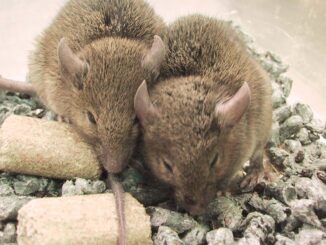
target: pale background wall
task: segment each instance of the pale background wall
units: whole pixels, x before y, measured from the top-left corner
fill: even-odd
[[[256,42],[261,48],[270,50],[279,54],[286,63],[290,64],[290,69],[288,73],[294,80],[294,87],[290,99],[295,100],[299,99],[311,105],[323,121],[326,119],[326,11],[326,1],[322,0],[195,0],[149,0],[150,3],[161,16],[169,23],[179,16],[194,13],[201,13],[220,18],[233,20],[242,25],[243,29],[255,38]],[[66,0],[0,0],[0,74],[6,77],[14,79],[24,79],[27,71],[27,55],[33,47],[33,41],[39,32],[46,27]]]

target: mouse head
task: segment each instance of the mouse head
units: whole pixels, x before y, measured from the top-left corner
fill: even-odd
[[[139,88],[135,96],[134,103],[136,113],[141,125],[143,134],[142,145],[143,155],[146,163],[151,169],[154,175],[161,180],[174,188],[176,201],[193,215],[202,213],[215,195],[217,190],[216,182],[224,163],[224,154],[225,148],[221,142],[225,139],[239,121],[247,109],[250,101],[250,92],[247,82],[231,96],[216,93],[212,94],[205,85],[201,77],[184,77],[163,81],[157,84],[149,96],[145,81]]]
[[[152,47],[149,49],[140,42],[131,40],[115,38],[107,38],[96,41],[86,46],[76,55],[63,38],[60,42],[58,48],[59,71],[61,75],[61,80],[66,92],[62,99],[65,104],[65,112],[72,124],[80,134],[82,134],[88,142],[94,145],[100,160],[106,170],[112,173],[118,173],[126,166],[134,148],[138,134],[138,129],[136,117],[133,106],[133,98],[139,86],[144,79],[151,79],[157,77],[160,65],[164,57],[164,46],[162,40],[156,35]]]

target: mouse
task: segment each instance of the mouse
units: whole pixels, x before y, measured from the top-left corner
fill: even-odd
[[[194,216],[204,214],[209,204],[215,197],[217,192],[227,189],[236,173],[242,168],[245,162],[250,161],[250,167],[245,177],[240,184],[240,188],[252,188],[262,176],[264,168],[263,162],[264,148],[270,136],[272,120],[271,83],[267,74],[263,69],[249,54],[244,43],[228,22],[200,15],[192,15],[180,18],[168,26],[168,32],[166,40],[167,56],[162,67],[158,83],[154,87],[144,81],[138,89],[134,99],[134,106],[140,125],[141,134],[140,147],[140,155],[155,177],[164,183],[172,187],[177,204]]]
[[[70,0],[63,7],[47,29],[37,38],[35,47],[29,58],[29,64],[28,85],[20,86],[17,82],[4,79],[0,79],[0,87],[36,95],[43,104],[68,122],[87,142],[93,146],[101,164],[109,174],[109,182],[113,183],[113,190],[120,204],[116,207],[123,207],[121,189],[113,175],[121,172],[126,166],[133,152],[139,134],[138,121],[134,111],[133,98],[139,86],[144,79],[150,83],[155,81],[159,74],[161,65],[165,56],[165,46],[161,38],[165,35],[166,28],[165,24],[148,3],[142,0]],[[122,238],[121,244],[125,244],[126,234]],[[121,209],[116,211],[121,214]]]

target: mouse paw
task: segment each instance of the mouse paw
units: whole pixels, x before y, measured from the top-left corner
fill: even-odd
[[[241,182],[239,187],[243,189],[243,191],[249,191],[253,190],[255,186],[263,180],[266,176],[264,169],[258,168],[254,169],[251,169]]]

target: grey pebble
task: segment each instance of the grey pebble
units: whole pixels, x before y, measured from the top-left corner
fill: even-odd
[[[283,104],[285,103],[285,98],[283,94],[283,90],[282,92],[281,88],[278,88],[274,90],[272,96],[272,105],[274,109],[279,107]]]
[[[234,239],[233,234],[231,230],[227,228],[221,228],[217,229],[210,231],[206,234],[206,238],[208,245],[230,245],[234,243]]]
[[[196,227],[195,227],[188,232],[187,233],[183,238],[184,243],[188,245],[199,245],[206,244],[206,234],[209,230],[210,229],[206,226],[201,225]]]
[[[308,105],[300,103],[296,103],[294,107],[294,113],[298,115],[300,115],[303,120],[303,123],[308,123],[312,120],[313,116],[313,113],[311,109]]]
[[[280,143],[280,127],[278,122],[274,122],[272,125],[271,137],[270,138],[268,144],[269,147],[275,147],[279,145]]]
[[[19,195],[28,195],[32,194],[36,192],[40,189],[40,186],[39,179],[34,177],[24,177],[26,178],[21,178],[22,180],[15,181],[13,184],[14,189],[16,194]]]
[[[296,201],[291,204],[291,208],[293,216],[302,222],[308,224],[312,225],[316,227],[321,227],[321,223],[318,218],[314,210],[315,203],[313,200],[307,199],[301,199]]]
[[[283,142],[284,142],[285,139],[289,139],[291,136],[296,134],[303,126],[303,121],[301,117],[297,115],[293,115],[284,122],[280,127],[280,141]]]
[[[284,163],[285,159],[289,156],[289,153],[281,148],[273,147],[268,150],[270,158],[271,158],[271,162],[277,166],[283,168],[285,167]]]
[[[288,140],[285,140],[284,142],[284,146],[285,150],[291,153],[294,153],[298,151],[302,146],[303,145],[299,142],[301,141],[295,140],[291,140],[292,139]]]
[[[185,244],[178,236],[178,234],[170,228],[166,226],[160,226],[157,233],[154,237],[154,245],[181,245]]]
[[[0,196],[6,196],[13,195],[14,193],[14,189],[12,188],[10,184],[6,183],[0,183]]]
[[[258,212],[252,212],[247,215],[246,219],[242,222],[241,226],[244,231],[243,236],[243,238],[239,239],[239,240],[237,244],[265,244],[265,241],[270,233],[273,233],[275,229],[275,222],[273,218],[271,216],[262,214]]]
[[[320,244],[321,241],[324,237],[325,239],[325,233],[319,230],[315,229],[307,228],[309,229],[301,229],[297,235],[295,236],[295,240],[296,244],[301,245],[305,245],[310,244],[312,245],[317,244],[315,245]]]
[[[4,243],[12,243],[16,241],[16,235],[17,237],[16,230],[16,225],[13,223],[7,223],[4,228],[3,233],[3,237]]]
[[[306,145],[311,143],[311,141],[309,137],[309,131],[305,128],[301,128],[297,134],[296,133],[296,138],[300,141],[302,145]]]
[[[232,230],[232,231],[236,231],[238,230],[243,219],[243,214],[242,216],[243,209],[237,199],[233,197],[221,196],[216,199],[212,202],[210,203],[207,214],[211,217],[216,217],[217,215],[217,218],[215,218],[215,226],[221,227],[220,226],[228,228]]]
[[[106,190],[106,186],[104,182],[99,180],[95,181],[88,180],[80,178],[76,178],[75,182],[72,180],[68,180],[63,184],[62,189],[62,195],[65,196],[79,195],[88,194],[93,194],[102,193]]]
[[[286,76],[282,75],[275,81],[280,84],[283,91],[284,96],[287,98],[290,94],[292,88],[293,80],[290,78]]]
[[[278,234],[275,236],[276,240],[275,245],[295,245],[295,242],[289,238],[280,234]]]
[[[273,120],[279,122],[279,123],[283,123],[286,119],[290,117],[292,112],[291,111],[291,110],[290,106],[286,105],[282,106],[273,111]]]
[[[10,195],[12,196],[6,196],[0,197],[0,221],[7,220],[12,220],[16,219],[18,210],[24,205],[31,200],[35,198],[31,197],[23,196]]]
[[[147,206],[146,211],[151,217],[150,222],[151,220],[151,226],[155,228],[162,226],[166,226],[171,228],[173,230],[179,234],[192,229],[198,226],[197,222],[191,217],[189,215],[176,212],[161,208],[157,207],[148,207]]]

